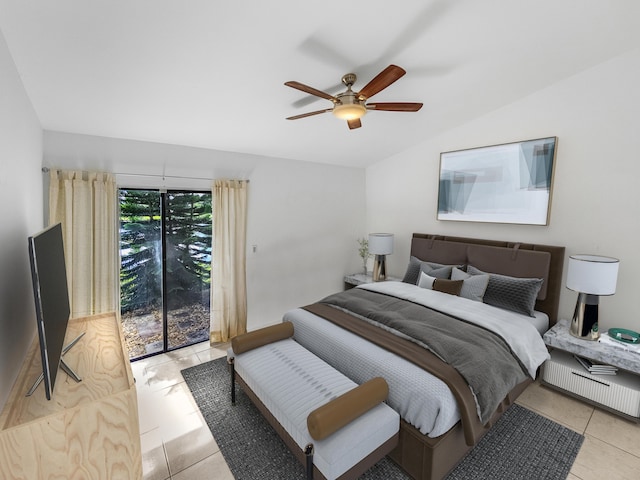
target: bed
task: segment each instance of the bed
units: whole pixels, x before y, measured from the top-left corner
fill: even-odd
[[[557,322],[564,258],[564,247],[415,233],[412,238],[410,257],[403,282],[378,282],[335,294],[310,305],[287,312],[283,319],[294,324],[295,340],[359,384],[374,376],[384,376],[390,387],[388,403],[402,416],[400,442],[390,456],[414,479],[434,480],[444,477],[479,440],[533,380],[540,364],[549,356],[540,335]],[[473,287],[487,281],[480,297]],[[499,336],[486,331],[497,329]],[[446,295],[452,288],[457,295]]]

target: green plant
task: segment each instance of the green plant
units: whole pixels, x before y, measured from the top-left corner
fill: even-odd
[[[367,261],[370,256],[368,244],[368,240],[364,238],[361,238],[357,240],[357,241],[359,245],[359,250],[358,248],[359,255],[363,260],[363,265],[365,274],[366,274],[367,268]]]

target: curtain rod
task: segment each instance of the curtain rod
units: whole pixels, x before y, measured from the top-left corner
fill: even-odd
[[[146,174],[136,173],[119,173],[107,172],[116,175],[126,176],[149,177],[156,177],[165,179],[166,178],[182,179],[197,180],[204,180],[213,181],[214,179],[202,177],[177,176],[175,175]],[[47,174],[50,170],[50,167],[42,167],[42,172]],[[242,181],[249,183],[251,181],[247,179]]]

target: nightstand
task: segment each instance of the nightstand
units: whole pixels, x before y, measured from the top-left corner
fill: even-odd
[[[344,289],[346,290],[362,284],[369,283],[373,283],[372,274],[368,274],[356,273],[357,274],[344,275]],[[388,276],[385,281],[401,281],[402,279],[400,278]]]
[[[640,354],[604,343],[587,341],[572,336],[569,332],[569,320],[563,319],[543,335],[543,340],[547,346],[552,347],[550,360],[546,361],[543,368],[542,384],[617,414],[629,420],[640,423]],[[614,366],[619,369],[616,375],[598,375],[589,373],[572,355],[577,355],[597,363]]]

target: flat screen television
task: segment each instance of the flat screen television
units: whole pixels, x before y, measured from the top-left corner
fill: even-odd
[[[64,349],[64,341],[68,322],[70,315],[70,308],[62,232],[61,224],[58,223],[33,236],[28,238],[30,260],[38,331],[43,371],[41,377],[44,381],[46,397],[49,401],[52,396],[57,375]],[[38,385],[37,381],[32,390]]]

